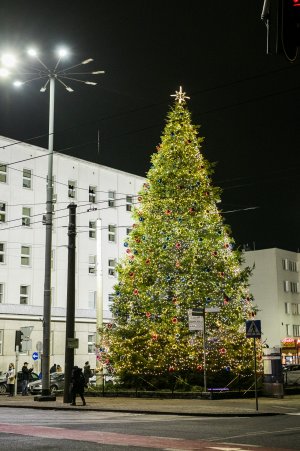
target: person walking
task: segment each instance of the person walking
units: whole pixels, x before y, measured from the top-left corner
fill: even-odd
[[[15,378],[15,371],[14,364],[10,362],[8,370],[6,374],[7,379],[7,383],[9,390],[9,395],[7,396],[14,396]]]
[[[89,362],[87,361],[84,366],[83,373],[85,380],[85,386],[87,387],[89,383],[89,379],[93,376],[90,366]]]
[[[82,369],[77,366],[74,366],[72,371],[71,382],[71,391],[72,401],[71,405],[76,406],[76,395],[78,394],[81,398],[83,404],[81,405],[85,406],[86,404],[84,396],[85,379],[83,374]]]
[[[31,373],[33,369],[28,369],[28,362],[24,362],[24,364],[22,368],[22,380],[21,384],[22,388],[22,396],[28,396],[28,385],[30,377],[30,373]]]

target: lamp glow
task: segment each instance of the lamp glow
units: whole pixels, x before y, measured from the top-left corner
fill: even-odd
[[[28,54],[29,55],[33,57],[36,57],[37,56],[37,52],[36,49],[32,48],[29,48],[27,52]]]
[[[94,86],[98,84],[95,82],[85,81],[84,83],[88,85],[93,85]]]
[[[25,83],[19,80],[17,80],[13,82],[13,84],[15,87],[19,87],[23,85]]]
[[[0,77],[6,77],[8,76],[10,72],[5,68],[0,68]]]
[[[69,52],[68,51],[66,48],[62,47],[63,48],[59,48],[57,51],[58,56],[61,58],[62,58],[68,55]]]
[[[8,54],[3,54],[1,58],[1,61],[4,66],[10,67],[14,67],[16,64],[16,59],[14,55],[10,54],[6,53]]]

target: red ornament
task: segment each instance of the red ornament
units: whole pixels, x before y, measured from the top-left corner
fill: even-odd
[[[126,250],[127,255],[128,254],[132,253],[131,252],[131,251],[128,247]]]
[[[135,238],[135,242],[138,243],[140,243],[141,240],[139,238]]]
[[[150,312],[146,312],[146,316],[147,318],[151,317],[151,313]]]
[[[203,369],[202,365],[198,364],[200,365],[197,365],[196,369],[198,370],[196,371],[202,371]]]
[[[226,353],[226,349],[225,348],[221,348],[219,351],[220,354],[225,354]]]
[[[135,295],[138,295],[139,293],[138,289],[135,288],[133,291],[134,296]]]
[[[195,214],[195,210],[192,206],[190,209],[189,207],[189,213],[193,214],[194,212]]]
[[[169,209],[168,208],[165,212],[166,215],[171,215],[172,211]]]
[[[146,259],[145,263],[148,264],[150,264],[150,259],[148,259],[150,258]]]
[[[153,341],[156,341],[158,339],[158,335],[157,334],[153,334],[151,338],[152,338]]]
[[[213,253],[214,256],[217,256],[218,254],[217,250],[216,252],[215,250]]]
[[[177,242],[175,246],[177,249],[181,248],[181,243]]]
[[[225,248],[228,248],[229,246],[228,242],[227,244],[226,242],[224,245]]]
[[[130,272],[129,275],[130,277],[134,277],[135,273],[134,272]]]
[[[224,272],[220,272],[219,275],[222,277],[224,277],[225,273],[224,275]]]
[[[107,326],[108,329],[111,329],[112,328],[112,324],[110,323],[108,323]]]
[[[176,369],[172,366],[170,366],[168,370],[170,371],[168,372],[174,372],[175,370]]]
[[[175,317],[172,318],[172,323],[175,324],[178,322],[178,319]]]
[[[142,196],[138,196],[138,200],[139,202],[142,201]]]
[[[176,304],[178,300],[176,297],[172,297],[174,298],[172,300],[174,304]]]

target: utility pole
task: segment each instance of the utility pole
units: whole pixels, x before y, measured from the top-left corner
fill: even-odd
[[[72,369],[74,365],[74,348],[78,346],[78,341],[74,338],[75,326],[75,260],[76,238],[76,211],[77,205],[73,203],[68,205],[69,211],[69,220],[68,235],[69,239],[68,244],[68,269],[67,292],[66,326],[65,358],[65,368],[64,372],[65,376],[64,395],[64,403],[70,402],[70,395],[69,388],[70,386]]]
[[[102,257],[102,221],[99,217],[96,222],[97,226],[96,230],[97,244],[97,287],[96,310],[96,346],[99,347],[100,345],[100,330],[102,333],[103,325],[103,290]],[[96,386],[102,385],[104,388],[103,364],[99,360],[100,353],[99,349],[97,353],[96,368]]]

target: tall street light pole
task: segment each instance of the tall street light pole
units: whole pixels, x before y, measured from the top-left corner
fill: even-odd
[[[53,183],[53,154],[54,132],[54,111],[55,83],[58,82],[69,92],[74,92],[73,88],[65,83],[71,81],[78,82],[94,86],[98,84],[93,81],[88,81],[81,78],[82,75],[94,75],[103,74],[106,72],[98,70],[89,72],[74,72],[74,70],[80,66],[93,62],[92,58],[87,59],[78,64],[63,69],[60,67],[61,59],[65,57],[68,53],[66,49],[62,48],[57,51],[58,57],[54,68],[49,68],[40,58],[36,49],[29,49],[27,53],[38,62],[40,67],[16,69],[18,60],[14,55],[8,53],[1,55],[0,66],[0,77],[8,77],[11,73],[20,75],[21,79],[14,82],[15,87],[19,87],[37,80],[46,80],[45,84],[41,87],[40,91],[45,92],[49,84],[49,122],[48,151],[49,149],[46,200],[46,226],[45,249],[45,268],[44,291],[43,322],[43,343],[42,366],[42,395],[34,398],[39,401],[55,400],[55,396],[51,396],[50,389],[50,351],[51,329],[51,259],[52,247]]]

